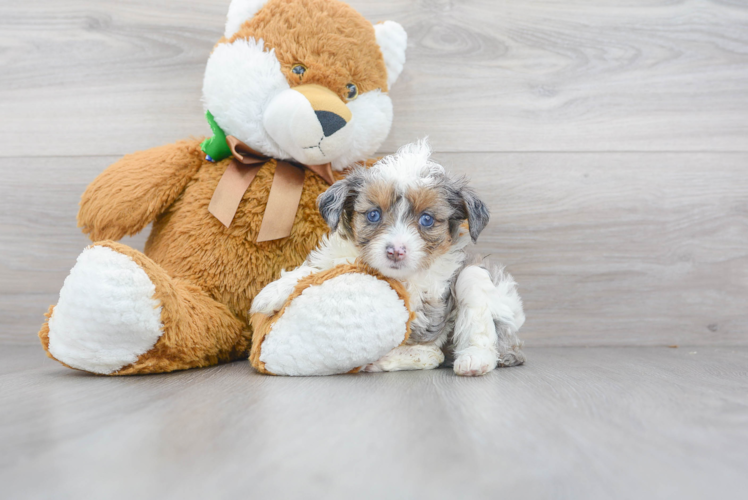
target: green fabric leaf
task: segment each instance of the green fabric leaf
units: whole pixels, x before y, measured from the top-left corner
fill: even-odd
[[[226,135],[225,133],[216,122],[210,111],[206,111],[206,118],[211,129],[214,135],[201,143],[201,150],[214,161],[220,161],[233,155],[226,141]]]

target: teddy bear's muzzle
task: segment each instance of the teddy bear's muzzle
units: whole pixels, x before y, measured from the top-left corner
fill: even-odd
[[[314,84],[298,85],[281,92],[273,98],[265,111],[263,119],[266,131],[277,144],[299,162],[308,165],[324,164],[333,161],[345,151],[352,134],[353,114],[346,104],[333,92],[325,87]]]

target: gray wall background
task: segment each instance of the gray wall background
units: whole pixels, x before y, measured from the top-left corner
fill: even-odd
[[[469,176],[492,208],[492,222],[479,241],[480,250],[504,262],[519,282],[529,318],[522,333],[529,346],[748,345],[748,5],[740,0],[707,1],[637,0],[624,1],[358,0],[349,2],[372,21],[397,20],[409,31],[408,64],[392,92],[396,122],[382,152],[391,152],[404,143],[429,134],[440,162]],[[92,1],[27,0],[0,4],[0,310],[0,344],[35,344],[37,331],[75,259],[88,242],[75,226],[78,197],[93,178],[122,154],[209,132],[200,102],[203,69],[209,53],[221,33],[229,0]],[[126,241],[141,249],[145,234]]]

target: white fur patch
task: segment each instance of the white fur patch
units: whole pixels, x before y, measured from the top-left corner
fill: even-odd
[[[351,264],[359,257],[360,253],[353,242],[343,238],[337,233],[330,235],[324,235],[317,248],[312,251],[306,260],[306,264],[319,270],[327,270],[341,264]]]
[[[340,171],[373,155],[389,133],[393,114],[391,100],[388,95],[377,90],[364,93],[347,104],[353,116],[346,126],[331,136],[325,137],[320,124],[309,102],[297,92],[293,92],[281,70],[280,64],[273,50],[265,50],[263,40],[239,39],[230,44],[218,44],[207,62],[203,85],[203,100],[205,109],[210,111],[218,124],[227,135],[232,135],[263,154],[280,159],[291,159],[308,164],[332,163],[332,168]]]
[[[369,174],[376,179],[388,182],[393,182],[402,193],[409,189],[419,187],[429,187],[434,185],[439,177],[445,173],[444,167],[430,159],[431,155],[431,148],[427,138],[400,147],[396,153],[382,158],[369,170]]]
[[[410,370],[424,370],[437,368],[444,360],[444,355],[442,350],[437,346],[433,344],[417,345],[403,345],[394,349],[377,361],[364,367],[362,371],[367,372],[384,372]]]
[[[401,73],[405,63],[405,54],[407,46],[407,33],[401,25],[393,21],[385,21],[385,22],[374,25],[376,39],[384,58],[385,64],[387,69],[388,83],[389,89],[393,85]]]
[[[302,94],[291,89],[287,89],[275,95],[264,112],[263,124],[268,133],[287,153],[299,161],[304,161],[304,148],[317,146],[324,137],[323,129],[310,102]],[[324,162],[317,162],[313,164],[326,163]]]
[[[500,363],[504,366],[511,366],[524,363],[524,356],[520,351],[521,343],[515,334],[525,321],[521,300],[516,289],[516,284],[511,276],[498,269],[493,278],[488,270],[478,266],[467,266],[459,275],[455,284],[458,314],[456,319],[453,339],[455,354],[454,372],[459,375],[476,376],[482,375],[492,370]]]
[[[245,22],[253,17],[267,2],[267,0],[232,0],[228,10],[224,34],[225,38],[229,38],[238,31]]]
[[[325,136],[321,124],[309,100],[293,88],[279,93],[273,98],[265,111],[263,123],[268,133],[275,143],[297,161],[303,164],[316,165],[328,163],[337,158],[343,153],[351,150],[352,135],[356,133],[355,122],[355,116],[342,128],[330,136]]]
[[[417,310],[421,307],[426,297],[442,297],[449,286],[449,280],[462,265],[466,257],[464,249],[470,242],[470,238],[466,231],[461,231],[449,251],[435,259],[429,268],[417,271],[402,281],[408,292],[412,309]]]
[[[284,306],[289,297],[293,292],[300,279],[317,271],[314,268],[303,265],[291,271],[282,271],[280,278],[264,287],[255,297],[252,302],[250,310],[250,314],[261,313],[269,316],[278,311]]]
[[[351,129],[346,147],[339,152],[337,157],[331,163],[334,170],[340,171],[356,163],[372,156],[389,134],[393,118],[393,112],[392,101],[388,95],[378,90],[363,93],[356,99],[346,104],[353,114],[353,120],[345,127]]]
[[[77,262],[66,279],[60,293],[60,298],[49,321],[49,351],[57,359],[72,367],[100,374],[108,374],[137,361],[138,357],[151,349],[163,333],[161,319],[161,308],[158,301],[154,299],[155,287],[145,272],[131,258],[106,247],[96,246],[87,248],[78,258]]]
[[[405,280],[421,268],[422,262],[428,255],[424,248],[424,242],[416,229],[404,223],[402,219],[407,205],[403,199],[399,206],[398,220],[379,235],[370,241],[368,245],[369,255],[367,263],[379,271],[385,276],[396,279]],[[404,259],[396,263],[389,260],[386,253],[388,247],[405,249],[406,253]]]
[[[339,276],[307,289],[293,301],[274,325],[262,345],[260,360],[265,363],[266,369],[274,374],[304,376],[343,373],[378,360],[404,340],[409,313],[395,291],[385,282],[366,274],[352,273]]]
[[[495,350],[491,348],[479,347],[469,347],[461,352],[454,362],[453,369],[456,375],[467,376],[482,376],[496,368],[498,360]]]
[[[238,39],[230,44],[220,44],[216,46],[207,63],[203,85],[203,101],[206,109],[212,113],[216,121],[226,134],[234,136],[265,155],[281,159],[292,158],[271,137],[266,130],[263,121],[265,111],[272,99],[281,92],[290,88],[273,50],[268,51],[264,50],[264,41],[251,39]]]

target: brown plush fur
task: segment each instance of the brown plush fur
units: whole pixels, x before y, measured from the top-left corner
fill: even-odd
[[[170,277],[164,269],[145,255],[125,245],[110,241],[102,241],[93,245],[107,247],[131,258],[141,267],[156,286],[155,298],[162,307],[161,318],[164,332],[152,350],[141,356],[136,363],[127,366],[112,374],[121,375],[143,373],[154,373],[212,365],[236,359],[248,350],[249,332],[244,330],[244,324],[224,305],[211,298],[204,290],[184,280]],[[48,348],[48,326],[46,323],[40,333],[44,346]],[[206,335],[206,331],[212,331],[213,335]]]
[[[264,39],[266,48],[273,48],[290,85],[318,84],[333,90],[345,101],[348,93],[346,86],[350,82],[357,85],[360,93],[378,89],[387,91],[387,75],[384,61],[375,39],[374,27],[351,7],[344,3],[325,0],[269,0],[257,14],[229,39],[222,39],[219,43],[230,42],[238,38]],[[291,72],[292,66],[301,63],[308,69],[302,77]]]
[[[411,330],[410,326],[416,314],[410,310],[409,297],[403,285],[400,281],[385,277],[379,272],[360,262],[353,264],[343,264],[326,271],[312,274],[299,280],[293,292],[289,297],[282,309],[270,317],[260,313],[252,314],[251,321],[254,332],[252,340],[252,345],[249,359],[252,366],[261,373],[275,375],[266,369],[265,363],[260,360],[262,345],[273,326],[284,313],[286,309],[296,297],[300,296],[308,287],[320,285],[324,282],[344,274],[351,273],[368,274],[388,283],[403,301],[406,308],[410,313],[406,328],[403,344],[408,340]],[[357,373],[362,367],[353,368],[349,373]]]
[[[329,186],[315,174],[307,170],[302,195],[290,237],[256,244],[275,169],[274,159],[262,167],[244,196],[230,228],[226,228],[208,212],[208,204],[229,160],[214,164],[204,160],[198,140],[188,140],[125,156],[96,178],[82,196],[77,224],[93,241],[128,256],[141,266],[156,286],[156,299],[161,302],[164,333],[152,350],[114,374],[154,373],[204,366],[247,357],[251,338],[248,313],[253,298],[265,285],[278,278],[281,270],[297,267],[329,229],[317,211],[315,199]],[[347,83],[355,83],[361,92],[387,88],[385,63],[375,40],[374,27],[347,4],[329,0],[271,0],[231,38],[263,38],[267,48],[274,49],[290,85],[317,83],[347,98]],[[112,241],[137,233],[152,222],[153,228],[143,253]],[[46,321],[38,335],[49,355],[49,329]],[[308,68],[302,78],[290,71],[299,62]]]
[[[91,184],[83,195],[78,219],[80,227],[94,239],[116,239],[136,233],[155,218],[144,254],[124,245],[108,241],[97,242],[130,257],[142,267],[156,287],[156,299],[161,302],[164,333],[152,350],[114,374],[154,373],[211,365],[247,357],[251,336],[248,314],[252,299],[266,285],[279,277],[281,269],[297,267],[328,229],[316,208],[316,199],[329,185],[307,169],[301,201],[289,238],[261,243],[255,242],[265,208],[275,168],[275,161],[271,160],[261,169],[243,198],[231,227],[226,228],[208,212],[207,207],[217,184],[230,160],[213,164],[204,160],[197,140],[180,142],[127,156],[110,167]],[[39,334],[44,347],[48,351],[48,326],[46,321]]]

